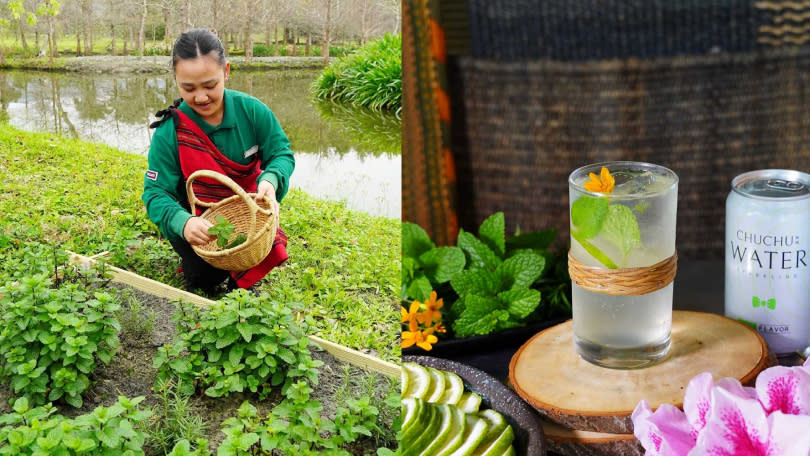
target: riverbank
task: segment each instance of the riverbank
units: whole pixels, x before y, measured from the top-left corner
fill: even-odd
[[[47,58],[6,58],[5,62],[0,65],[0,69],[9,69],[76,72],[82,73],[139,74],[152,74],[171,73],[171,56],[88,56],[86,57],[62,57],[54,59],[52,64]],[[280,57],[253,57],[249,63],[244,57],[228,57],[233,69],[239,71],[259,71],[285,69],[323,69],[326,65],[322,57]]]

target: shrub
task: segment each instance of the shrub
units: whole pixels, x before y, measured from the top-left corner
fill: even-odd
[[[54,280],[39,272],[7,283],[0,290],[0,320],[3,329],[0,333],[0,373],[10,380],[10,385],[15,394],[25,396],[35,405],[61,400],[75,407],[82,406],[82,394],[91,384],[89,377],[99,363],[108,364],[119,345],[118,332],[120,326],[113,313],[119,309],[119,304],[111,294],[92,290],[104,278],[95,268],[84,271],[64,265],[54,267]],[[29,271],[42,270],[44,261],[41,257],[37,267],[24,260],[22,264],[30,264]],[[55,265],[65,255],[54,251]]]
[[[50,404],[30,409],[28,400],[22,397],[13,403],[13,412],[0,417],[0,454],[26,456],[49,455],[68,455],[79,454],[87,456],[121,454],[134,456],[143,455],[142,446],[145,436],[141,428],[145,420],[150,416],[151,412],[139,409],[138,404],[145,398],[141,397],[130,399],[119,396],[117,403],[109,407],[98,407],[91,413],[71,419],[55,414],[56,409]]]
[[[205,395],[219,397],[247,390],[259,394],[261,399],[266,398],[273,386],[281,385],[284,392],[296,380],[303,377],[317,383],[317,368],[324,363],[312,359],[308,348],[310,343],[305,330],[311,323],[311,316],[299,323],[295,317],[299,305],[264,302],[245,290],[236,290],[206,309],[182,303],[174,318],[177,323],[177,335],[171,344],[165,345],[159,349],[154,361],[155,367],[159,369],[158,381],[177,376],[182,383],[184,392],[192,393],[195,385],[205,389]]]
[[[401,107],[401,35],[387,35],[370,42],[356,52],[338,60],[327,67],[313,84],[312,90],[315,98],[326,99],[370,108],[374,110],[393,110],[398,111]]]
[[[258,57],[267,57],[273,55],[273,51],[272,46],[256,45],[253,48],[253,56]]]
[[[144,46],[143,55],[148,56],[166,56],[171,55],[172,46],[168,43],[160,42],[150,44]],[[135,51],[137,54],[137,49]]]

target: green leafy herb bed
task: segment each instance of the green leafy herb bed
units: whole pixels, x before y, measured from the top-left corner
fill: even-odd
[[[150,455],[216,454],[221,455],[271,454],[259,448],[282,448],[289,454],[378,454],[378,448],[396,445],[393,421],[398,414],[397,385],[385,377],[355,368],[312,346],[306,336],[307,319],[292,306],[263,301],[244,291],[236,291],[203,312],[191,304],[175,303],[104,279],[102,270],[81,271],[65,264],[66,254],[55,249],[49,259],[47,245],[29,244],[17,250],[28,273],[0,269],[0,317],[5,325],[0,337],[0,396],[0,454],[30,454],[34,447],[47,452],[70,447],[77,454],[106,454],[100,448]],[[81,453],[92,447],[99,453]],[[32,425],[34,418],[45,425]]]

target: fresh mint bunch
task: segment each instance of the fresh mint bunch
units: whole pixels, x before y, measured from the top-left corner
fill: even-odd
[[[65,276],[60,277],[58,286],[49,278],[40,273],[4,285],[0,290],[0,372],[8,381],[14,393],[26,397],[35,405],[61,400],[75,407],[82,407],[82,395],[91,385],[90,376],[99,363],[108,364],[119,346],[118,332],[121,328],[114,314],[121,305],[112,295],[90,289],[82,283],[65,282]],[[88,277],[84,283],[93,283]],[[92,275],[91,271],[82,275]]]
[[[160,348],[154,360],[154,366],[159,370],[157,380],[178,377],[185,389],[183,393],[193,393],[196,385],[212,397],[226,396],[234,392],[248,391],[258,393],[261,399],[266,398],[274,386],[282,386],[282,392],[302,377],[317,383],[318,369],[323,363],[310,357],[307,329],[312,323],[311,317],[299,322],[295,316],[301,305],[263,302],[245,290],[236,290],[205,310],[191,304],[179,304],[180,310],[174,317],[177,324],[177,334],[172,342]]]
[[[425,301],[429,298],[431,291],[436,290],[443,284],[449,281],[465,267],[465,255],[459,247],[437,247],[422,228],[412,223],[402,223],[402,299],[406,301],[411,300]]]
[[[24,397],[16,400],[13,405],[13,412],[0,416],[0,454],[22,456],[59,455],[74,455],[95,456],[118,455],[143,456],[144,452],[142,448],[145,438],[143,429],[152,412],[138,407],[145,397],[130,399],[119,395],[118,401],[109,407],[97,407],[93,412],[72,419],[56,414],[56,409],[49,403],[39,407],[31,408],[28,400]]]
[[[467,267],[451,279],[451,286],[460,298],[453,304],[451,311],[455,318],[453,329],[457,337],[486,334],[503,329],[524,325],[527,318],[541,303],[541,291],[530,287],[543,275],[546,265],[546,257],[541,253],[553,237],[553,231],[549,234],[518,236],[510,243],[506,242],[504,215],[499,212],[484,220],[479,229],[478,237],[462,230],[459,235],[457,243],[466,256]]]

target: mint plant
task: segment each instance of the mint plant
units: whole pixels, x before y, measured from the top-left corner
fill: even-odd
[[[0,455],[32,456],[51,455],[79,455],[92,456],[121,455],[138,456],[144,454],[142,447],[146,435],[141,429],[152,412],[137,407],[144,397],[129,399],[119,395],[118,401],[109,407],[97,407],[93,412],[72,419],[56,414],[56,410],[51,403],[32,408],[26,398],[18,398],[13,405],[13,412],[0,416]]]
[[[412,223],[402,223],[402,291],[401,295],[403,300],[418,300],[423,301],[429,298],[431,291],[438,289],[440,285],[446,283],[456,274],[463,270],[465,263],[464,253],[457,247],[436,247],[427,234],[421,227]]]
[[[113,313],[119,309],[119,303],[112,295],[90,289],[85,284],[92,284],[91,272],[77,274],[79,283],[67,282],[68,274],[59,275],[57,283],[40,273],[0,286],[0,323],[3,329],[0,333],[0,374],[8,380],[14,393],[26,397],[35,405],[61,400],[75,407],[82,407],[82,393],[92,384],[89,377],[99,363],[108,364],[119,346],[118,331],[120,327]]]
[[[513,241],[512,248],[508,250],[504,232],[505,226],[503,213],[496,213],[485,220],[479,228],[479,238],[471,233],[460,231],[457,243],[467,257],[467,268],[452,278],[451,285],[459,297],[451,309],[454,318],[453,329],[457,337],[486,334],[503,329],[524,325],[527,318],[540,304],[542,294],[539,290],[530,288],[543,274],[546,264],[546,258],[535,250],[528,238]]]
[[[204,389],[205,394],[212,397],[222,397],[234,392],[250,391],[259,394],[260,399],[266,398],[274,386],[281,386],[283,392],[298,379],[305,378],[317,383],[317,369],[324,363],[311,359],[307,329],[313,323],[310,316],[299,323],[296,314],[301,305],[264,302],[245,290],[236,290],[205,310],[190,304],[179,303],[180,311],[173,316],[177,326],[177,334],[172,343],[159,348],[153,364],[159,370],[157,380],[164,381],[171,377],[178,377],[186,394],[195,393],[195,388]]]
[[[267,455],[279,453],[293,455],[324,455],[347,456],[351,454],[341,447],[364,435],[369,436],[378,430],[375,423],[379,412],[376,407],[372,406],[368,397],[347,401],[347,407],[338,407],[334,421],[321,416],[322,404],[311,398],[312,388],[304,381],[298,381],[288,389],[286,396],[279,405],[274,408],[266,418],[259,417],[256,407],[246,402],[239,408],[238,415],[223,422],[225,438],[218,449],[218,456]]]

